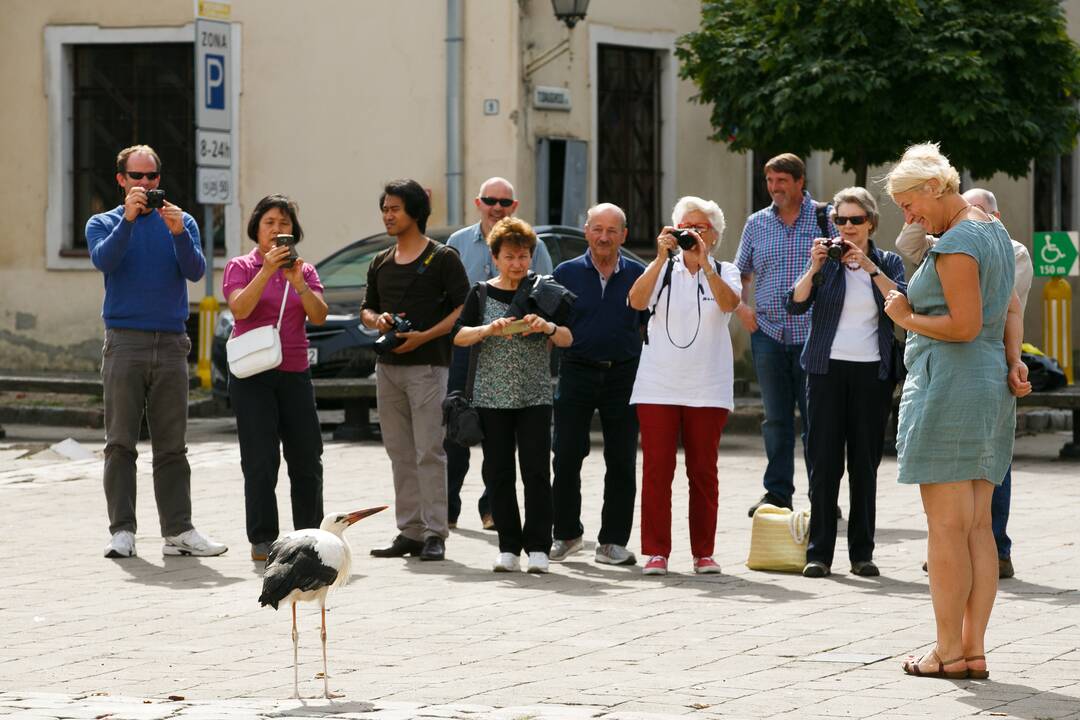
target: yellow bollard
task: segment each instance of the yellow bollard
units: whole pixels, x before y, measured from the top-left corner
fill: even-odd
[[[1064,371],[1069,385],[1073,385],[1074,379],[1072,360],[1071,329],[1071,311],[1072,289],[1066,278],[1058,276],[1048,280],[1043,291],[1044,315],[1044,325],[1043,348],[1046,354],[1056,359]]]
[[[203,388],[207,389],[211,388],[211,351],[213,339],[213,333],[219,308],[219,304],[214,296],[208,294],[199,304],[199,336],[197,373]]]

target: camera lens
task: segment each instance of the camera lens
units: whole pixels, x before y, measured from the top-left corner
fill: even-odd
[[[691,250],[695,248],[697,243],[694,237],[686,230],[677,230],[673,233],[679,247],[684,250]]]
[[[830,259],[835,260],[840,260],[843,254],[843,249],[842,245],[838,244],[830,244],[827,250],[827,255]]]

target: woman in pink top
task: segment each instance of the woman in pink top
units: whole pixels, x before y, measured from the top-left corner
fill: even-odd
[[[290,479],[294,529],[318,527],[323,517],[322,442],[307,357],[306,323],[324,324],[328,310],[322,295],[323,288],[315,268],[298,257],[288,268],[292,247],[276,244],[278,235],[291,235],[298,244],[303,236],[295,203],[286,196],[276,194],[265,197],[255,206],[247,227],[247,236],[257,244],[249,254],[231,259],[224,270],[223,293],[234,316],[234,337],[256,328],[277,323],[283,295],[287,293],[280,329],[283,362],[276,368],[242,379],[230,374],[229,391],[236,418],[245,486],[246,526],[253,561],[265,561],[270,545],[280,533],[275,491],[282,452],[285,458]]]

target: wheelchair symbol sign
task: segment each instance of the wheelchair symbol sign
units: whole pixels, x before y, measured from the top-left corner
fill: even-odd
[[[1043,277],[1080,274],[1077,261],[1079,254],[1077,246],[1078,232],[1036,232],[1033,237],[1033,254],[1035,258],[1035,275]]]

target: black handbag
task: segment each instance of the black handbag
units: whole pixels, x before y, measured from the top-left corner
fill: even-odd
[[[470,349],[467,377],[464,389],[451,391],[442,402],[443,423],[446,427],[446,438],[462,447],[472,447],[482,442],[484,436],[478,411],[472,404],[476,370],[480,343],[476,343]],[[487,283],[480,281],[477,288],[479,309],[482,317],[486,303]]]
[[[1029,371],[1028,378],[1034,392],[1043,392],[1055,390],[1067,384],[1067,378],[1056,359],[1045,355],[1022,352],[1021,359],[1027,366]]]
[[[907,376],[907,369],[904,360],[906,340],[899,340],[894,335],[892,345],[892,377],[895,383],[902,386]]]
[[[530,272],[520,285],[505,315],[507,317],[523,318],[529,314],[535,314],[557,325],[566,325],[574,302],[578,296],[548,275],[536,275]]]

